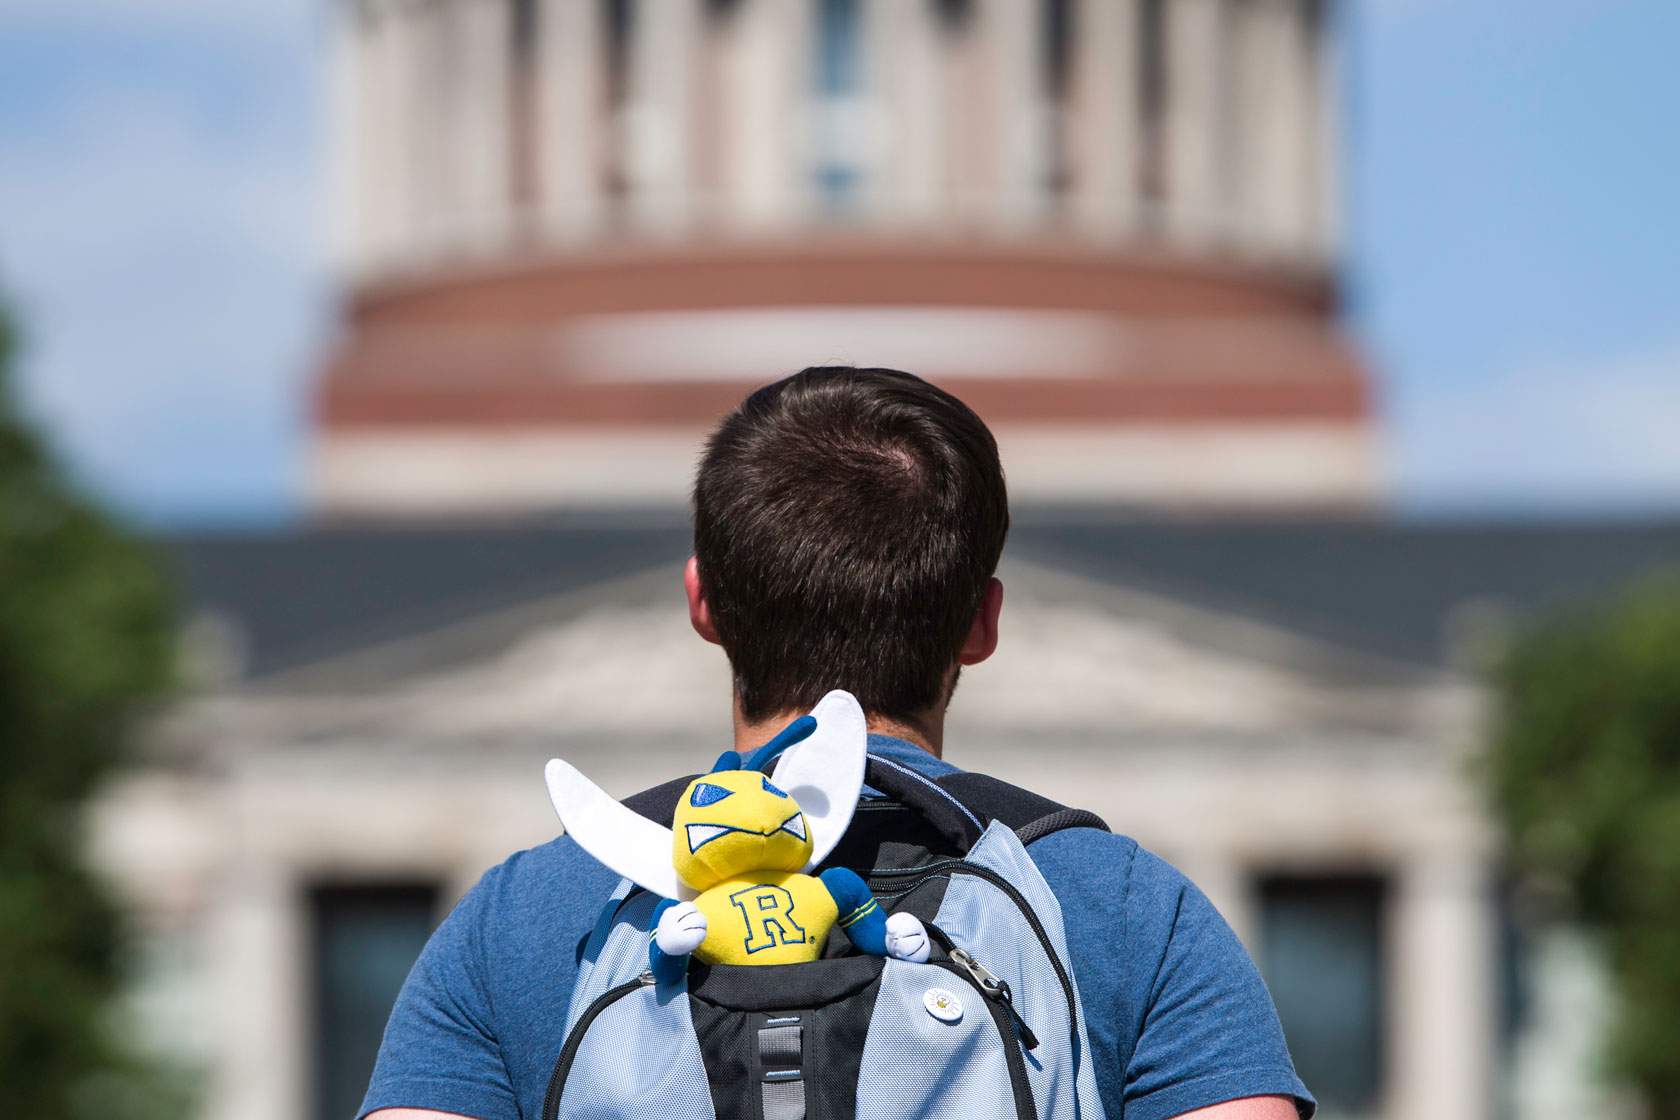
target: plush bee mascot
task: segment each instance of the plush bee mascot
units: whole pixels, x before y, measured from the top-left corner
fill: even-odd
[[[657,982],[668,983],[685,975],[690,953],[710,964],[782,964],[816,960],[836,922],[861,952],[920,962],[928,959],[928,941],[922,923],[911,914],[884,915],[862,878],[847,868],[831,868],[814,877],[809,873],[829,854],[848,826],[862,787],[868,737],[863,712],[851,694],[836,690],[744,761],[736,751],[726,751],[712,771],[690,783],[678,803],[670,830],[624,807],[566,762],[551,759],[544,772],[550,797],[568,835],[605,866],[663,898],[650,944],[650,966]],[[774,781],[763,771],[775,761]]]

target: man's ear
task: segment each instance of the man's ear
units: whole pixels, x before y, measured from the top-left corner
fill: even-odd
[[[974,665],[987,659],[994,653],[998,643],[998,622],[1003,600],[1003,586],[1000,580],[994,577],[989,581],[969,633],[959,654],[959,664],[964,665]]]
[[[716,630],[712,622],[709,606],[704,596],[696,558],[691,557],[686,564],[684,575],[684,583],[687,599],[691,624],[697,634],[707,641],[716,644],[720,644]]]

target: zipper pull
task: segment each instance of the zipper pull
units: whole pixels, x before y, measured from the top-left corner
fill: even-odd
[[[1011,991],[1007,982],[993,973],[962,948],[953,945],[947,950],[951,960],[967,972],[984,995],[990,1000],[1001,1003],[1009,1013],[1023,1047],[1030,1051],[1038,1047],[1039,1041],[1014,1006]]]
[[[642,971],[636,978],[638,983],[645,987],[655,985],[655,978],[650,968]]]
[[[952,944],[948,951],[951,960],[965,970],[989,999],[1009,999],[1007,984],[977,961],[965,950]]]

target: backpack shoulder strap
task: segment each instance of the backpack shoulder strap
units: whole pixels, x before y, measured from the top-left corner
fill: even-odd
[[[985,774],[959,772],[936,779],[939,785],[949,791],[971,810],[988,822],[998,820],[1015,831],[1023,844],[1030,844],[1053,833],[1073,828],[1092,828],[1107,832],[1110,828],[1101,817],[1086,810],[1071,808],[1037,794]]]
[[[686,788],[699,774],[674,779],[624,798],[623,804],[645,818],[665,827],[672,825],[677,804]]]
[[[1105,832],[1111,831],[1105,820],[1093,812],[1074,808],[1063,808],[1015,829],[1019,838],[1024,845],[1029,845],[1054,833],[1075,828],[1090,828]]]
[[[996,820],[1014,830],[1025,845],[1064,829],[1082,827],[1110,831],[1104,820],[1092,813],[1071,808],[984,774],[957,772],[933,778],[874,754],[868,756],[865,780],[868,785],[919,813],[955,844],[957,851],[968,852],[989,824]]]
[[[917,812],[957,845],[957,850],[967,852],[991,821],[999,821],[1014,830],[1025,845],[1060,831],[1072,828],[1092,828],[1110,832],[1107,824],[1095,813],[1074,809],[988,775],[960,772],[933,778],[874,754],[868,756],[865,783]],[[624,804],[644,817],[669,827],[677,802],[695,775],[673,779],[624,799]]]

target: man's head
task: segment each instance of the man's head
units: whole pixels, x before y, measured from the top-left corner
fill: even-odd
[[[1004,481],[994,439],[979,418],[956,398],[905,372],[815,366],[756,391],[719,425],[707,445],[695,484],[694,562],[707,622],[732,662],[740,716],[751,722],[810,708],[831,688],[851,691],[870,715],[911,720],[947,700],[958,662],[980,660],[974,653],[976,617],[997,593],[990,588],[1009,523]]]

